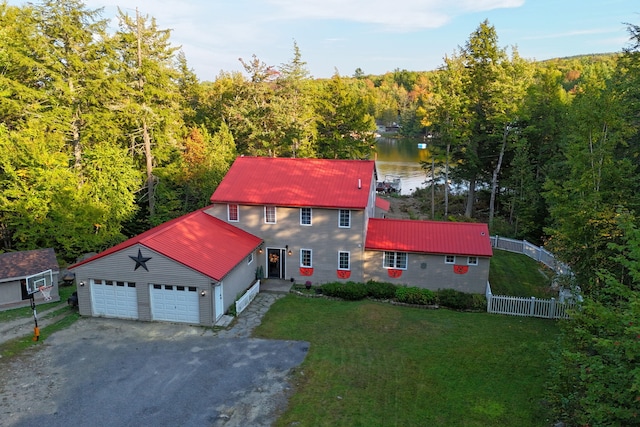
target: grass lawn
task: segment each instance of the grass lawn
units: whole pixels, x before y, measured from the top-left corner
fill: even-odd
[[[279,418],[278,426],[541,426],[550,425],[542,404],[548,351],[558,332],[555,321],[495,315],[400,307],[366,300],[353,302],[306,298],[288,294],[273,305],[255,332],[255,336],[274,339],[302,340],[310,342],[310,349],[307,357],[294,376],[295,393],[291,397],[288,410]]]
[[[553,293],[549,289],[553,272],[542,264],[523,254],[514,253],[494,248],[492,257],[490,263],[490,268],[489,281],[494,295],[504,295],[526,297],[549,298],[553,296],[557,296],[557,292]]]
[[[40,303],[36,305],[39,320],[50,317],[60,317],[56,322],[45,327],[40,328],[40,341],[33,341],[33,334],[11,340],[0,345],[0,357],[5,358],[19,355],[25,350],[31,347],[42,344],[45,339],[54,332],[64,329],[74,322],[79,318],[78,310],[68,306],[66,302],[68,297],[76,290],[76,286],[69,286],[65,287],[59,287],[60,302]],[[29,306],[0,312],[0,323],[14,320],[20,318],[28,318],[32,319],[33,313],[31,307]],[[43,317],[42,313],[46,310],[52,308],[57,308]]]

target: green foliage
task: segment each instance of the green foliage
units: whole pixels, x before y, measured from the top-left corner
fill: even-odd
[[[440,305],[454,310],[481,310],[486,309],[486,300],[483,295],[476,295],[455,290],[456,289],[439,289],[436,294],[437,295],[437,299]]]
[[[423,305],[431,305],[436,303],[436,297],[432,290],[422,288],[414,287],[399,286],[396,289],[395,297],[398,302],[410,304]]]
[[[334,282],[330,283],[324,284],[321,287],[323,294],[329,296],[351,301],[360,300],[366,298],[368,294],[367,288],[364,283],[354,282]]]
[[[397,286],[391,283],[387,282],[380,282],[370,281],[366,283],[367,292],[369,297],[376,299],[388,300],[389,299],[395,298]]]
[[[634,224],[635,218],[627,213],[621,213],[617,219],[623,234],[623,244],[611,245],[611,249],[617,254],[614,258],[617,266],[608,271],[603,269],[597,272],[599,288],[586,297],[581,306],[572,313],[571,321],[564,324],[560,340],[554,354],[552,369],[552,381],[549,387],[549,398],[557,419],[576,425],[639,425],[640,405],[640,334],[640,249],[640,229]]]
[[[370,109],[366,99],[359,95],[357,86],[350,84],[337,74],[324,85],[319,97],[316,111],[318,135],[317,150],[318,156],[322,158],[353,159],[368,158],[374,141],[375,122],[369,111]]]

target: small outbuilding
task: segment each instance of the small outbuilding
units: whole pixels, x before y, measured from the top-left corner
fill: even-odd
[[[0,253],[0,309],[7,309],[30,305],[30,298],[27,288],[27,281],[32,281],[34,286],[38,286],[38,280],[32,280],[39,277],[43,284],[53,285],[50,295],[52,301],[59,301],[58,285],[59,267],[54,249],[48,248],[24,251]],[[38,291],[34,296],[35,302],[42,302],[45,297]]]

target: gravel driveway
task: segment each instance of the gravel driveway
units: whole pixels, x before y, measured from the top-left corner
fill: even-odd
[[[247,338],[224,338],[204,328],[162,323],[93,318],[81,318],[70,327],[49,337],[42,346],[26,352],[10,362],[0,360],[0,425],[5,426],[138,426],[142,425],[171,426],[269,426],[286,406],[289,393],[288,375],[306,356],[309,346],[307,342],[267,340]]]

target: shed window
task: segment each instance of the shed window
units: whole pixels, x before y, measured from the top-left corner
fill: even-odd
[[[478,258],[473,256],[467,258],[467,264],[470,265],[478,265]]]
[[[386,268],[403,269],[407,269],[407,253],[403,252],[399,252],[385,251],[383,258],[383,267]]]
[[[455,261],[456,257],[452,255],[446,255],[445,258],[445,264],[455,264]]]

